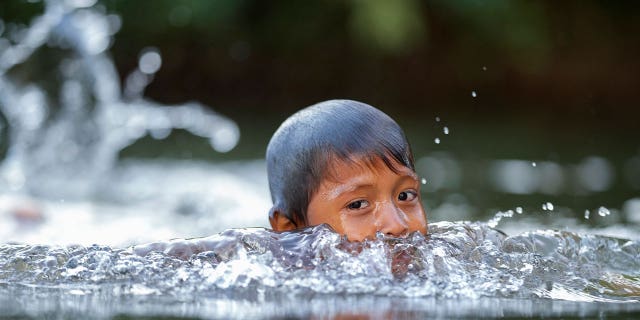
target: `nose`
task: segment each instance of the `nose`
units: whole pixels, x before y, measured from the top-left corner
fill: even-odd
[[[399,208],[393,203],[386,202],[380,206],[380,210],[378,215],[378,219],[379,231],[383,233],[388,235],[399,236],[406,234],[408,230],[407,215]]]

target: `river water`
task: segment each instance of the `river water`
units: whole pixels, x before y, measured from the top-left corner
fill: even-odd
[[[358,317],[377,319],[399,318],[500,317],[640,317],[640,199],[630,196],[621,207],[567,208],[544,200],[538,208],[516,206],[492,212],[489,217],[468,214],[477,209],[447,184],[460,180],[457,159],[442,151],[417,158],[418,174],[425,175],[424,196],[430,222],[428,235],[413,234],[403,238],[380,237],[363,243],[349,243],[324,225],[286,234],[268,231],[266,215],[270,206],[264,160],[247,160],[219,163],[193,160],[120,158],[119,154],[141,138],[166,139],[176,128],[207,140],[214,151],[227,152],[238,144],[240,132],[235,122],[195,102],[166,107],[145,98],[142,92],[162,63],[161,54],[151,47],[141,53],[139,66],[127,77],[123,89],[108,51],[121,22],[117,16],[106,14],[91,1],[46,1],[44,13],[27,26],[8,25],[0,40],[0,104],[4,158],[0,167],[0,316],[12,318],[71,318],[86,319],[175,317],[196,318],[325,318]],[[502,192],[524,196],[534,193],[553,195],[565,169],[556,163],[497,159],[485,166],[494,178],[492,186]],[[614,171],[605,157],[588,157],[573,170],[582,180],[580,192],[598,192],[609,186]],[[38,71],[38,56],[62,55],[50,78]],[[637,172],[632,160],[627,172]]]

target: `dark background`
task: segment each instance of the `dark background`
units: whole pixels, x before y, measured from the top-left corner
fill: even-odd
[[[640,84],[640,7],[635,1],[375,1],[153,1],[104,1],[106,8],[121,15],[123,23],[112,52],[122,75],[135,68],[138,53],[146,46],[156,46],[163,55],[163,66],[146,92],[149,97],[168,104],[197,99],[238,121],[244,134],[259,137],[255,145],[264,145],[277,124],[294,111],[316,102],[333,98],[349,98],[363,101],[383,109],[406,127],[417,151],[436,147],[432,142],[435,115],[447,122],[452,132],[448,145],[470,155],[488,153],[494,157],[519,157],[542,158],[552,156],[572,158],[594,153],[615,156],[615,144],[637,146],[639,113],[637,101]],[[473,132],[472,136],[486,137],[475,142],[453,141],[461,130]],[[250,133],[263,120],[267,128],[255,136]],[[263,150],[256,150],[255,156],[261,156]],[[531,140],[524,146],[521,139]]]
[[[153,1],[103,0],[96,5],[121,17],[122,25],[110,50],[123,81],[127,74],[136,68],[141,50],[155,46],[163,57],[162,67],[145,93],[148,98],[167,104],[197,100],[238,122],[243,136],[237,148],[227,154],[215,154],[203,140],[194,142],[179,132],[163,142],[147,139],[124,151],[122,156],[201,158],[214,161],[262,158],[270,135],[287,116],[301,108],[322,100],[341,98],[361,100],[386,111],[404,127],[418,157],[444,151],[462,164],[465,181],[454,190],[441,189],[442,195],[460,191],[480,208],[499,209],[520,203],[538,205],[551,199],[578,212],[602,205],[621,208],[623,202],[640,194],[640,171],[633,160],[640,157],[638,91],[640,79],[640,1],[409,1],[363,0],[359,1],[157,0]],[[592,155],[606,159],[614,166],[615,181],[606,192],[578,194],[516,196],[485,192],[488,187],[483,177],[484,163],[496,159],[521,159],[531,161],[550,161],[569,167]],[[42,3],[13,0],[0,2],[2,19],[26,23],[42,11]],[[442,133],[444,125],[450,129],[449,136]]]

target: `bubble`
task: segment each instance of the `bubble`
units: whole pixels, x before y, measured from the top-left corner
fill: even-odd
[[[477,95],[476,91],[471,91],[471,95],[473,98],[477,97]]]
[[[598,215],[602,217],[604,217],[610,215],[610,210],[605,207],[601,206],[598,210]]]
[[[145,48],[139,59],[139,67],[140,71],[146,74],[153,74],[157,72],[161,66],[162,60],[158,50],[155,48]]]
[[[440,144],[441,140],[440,142],[440,138],[435,138],[434,141],[436,144]]]
[[[447,135],[449,134],[449,128],[445,126],[443,129],[444,134]]]

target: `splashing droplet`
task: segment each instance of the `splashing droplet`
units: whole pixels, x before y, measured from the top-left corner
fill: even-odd
[[[426,178],[422,178],[421,181],[421,182],[424,186],[427,182]]]
[[[610,210],[604,207],[600,207],[598,210],[598,214],[602,217],[610,215]]]
[[[434,141],[436,144],[440,144],[440,138],[435,138]]]
[[[537,165],[537,163],[535,162],[531,162],[532,167],[536,167]]]
[[[589,210],[585,210],[584,217],[584,218],[588,220],[590,217],[590,212]]]
[[[445,126],[443,129],[444,134],[447,135],[449,134],[449,128]]]
[[[162,61],[161,57],[157,49],[153,48],[145,48],[139,59],[139,68],[142,73],[149,74],[153,74],[157,72],[161,67]]]
[[[436,116],[435,119],[436,122],[440,122],[441,120],[439,116]]]
[[[544,210],[553,211],[554,209],[554,205],[550,202],[545,202],[547,203],[543,203],[542,208]]]
[[[476,96],[477,98],[477,94],[476,91],[472,91],[471,94],[471,96],[475,98]]]
[[[521,214],[523,213],[523,208],[521,207],[516,207],[515,209],[516,213]]]

